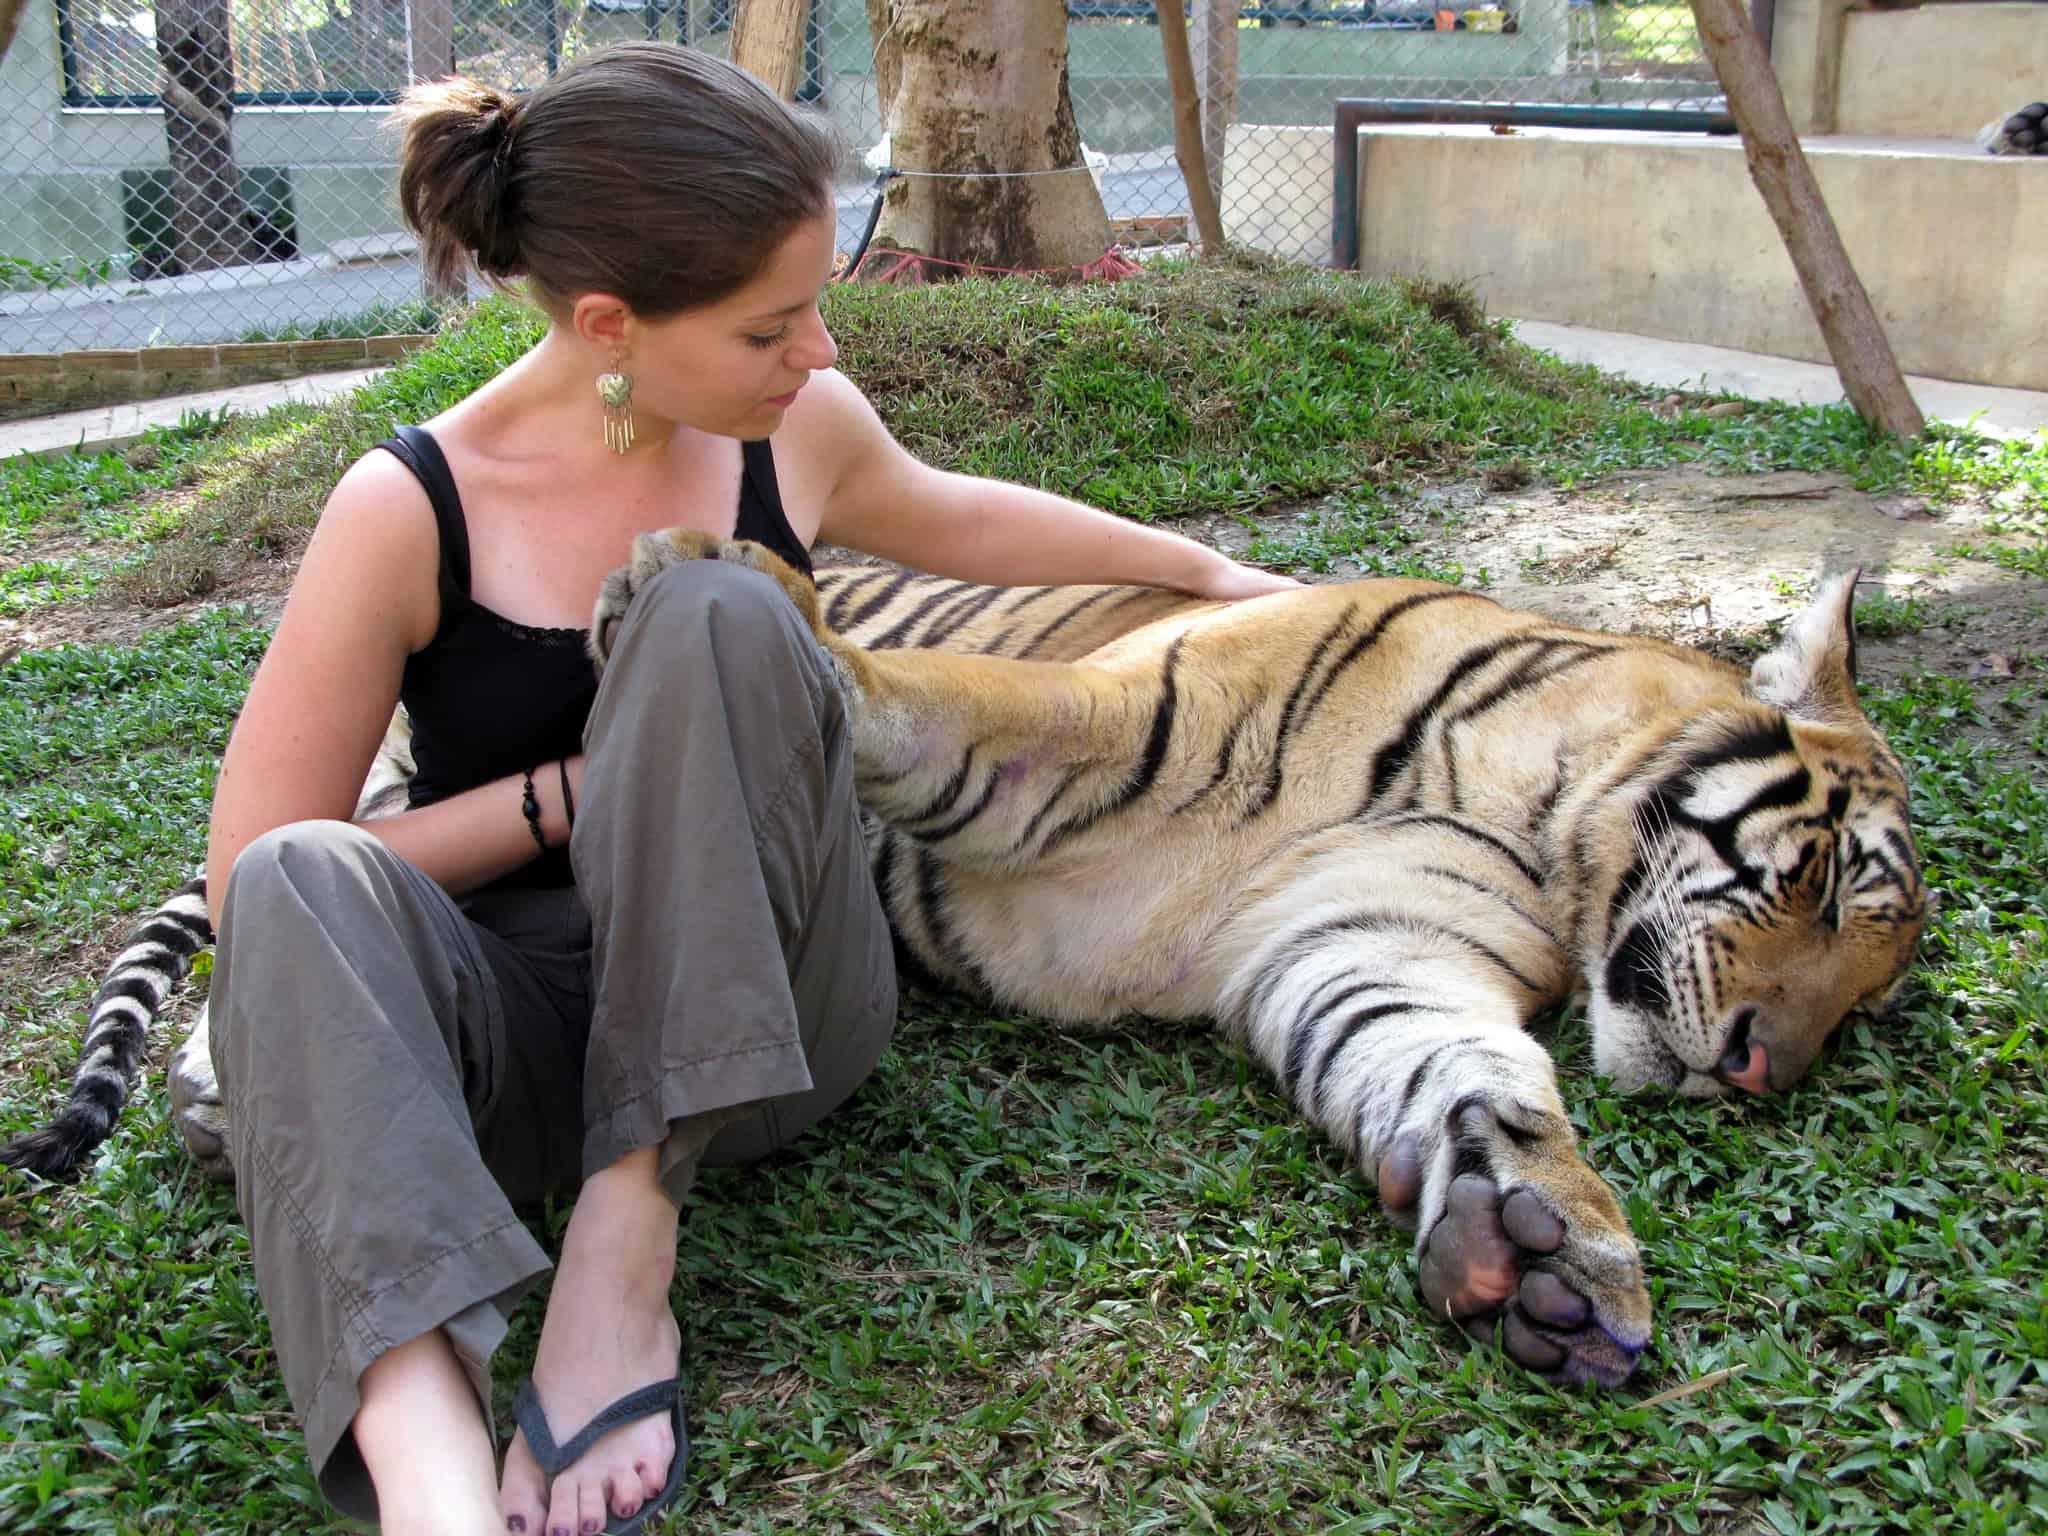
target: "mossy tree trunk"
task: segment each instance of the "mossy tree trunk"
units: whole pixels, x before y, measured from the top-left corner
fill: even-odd
[[[1111,240],[1104,206],[1083,161],[1069,91],[1064,0],[866,0],[892,165],[900,170],[945,173],[941,176],[908,176],[891,181],[864,275],[885,267],[889,248],[949,262],[1006,268],[1057,269],[1082,267],[1101,259]],[[931,265],[921,270],[933,278],[954,270]],[[1064,173],[993,176],[968,173],[1055,172]]]

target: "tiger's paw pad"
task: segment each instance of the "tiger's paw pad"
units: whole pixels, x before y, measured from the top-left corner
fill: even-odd
[[[1566,1223],[1533,1191],[1515,1188],[1503,1198],[1497,1183],[1480,1175],[1466,1174],[1453,1181],[1443,1213],[1423,1244],[1419,1278],[1426,1302],[1433,1314],[1452,1320],[1477,1339],[1491,1340],[1498,1325],[1503,1348],[1519,1365],[1555,1381],[1616,1387],[1629,1376],[1648,1335],[1632,1341],[1633,1325],[1618,1332],[1601,1321],[1594,1299],[1561,1275],[1551,1263],[1566,1243]]]
[[[600,672],[609,659],[620,627],[636,594],[663,571],[674,565],[707,560],[739,565],[774,579],[815,632],[820,627],[820,618],[814,584],[765,547],[755,542],[720,538],[693,529],[676,527],[636,536],[628,562],[610,573],[601,585],[588,638],[588,651]]]

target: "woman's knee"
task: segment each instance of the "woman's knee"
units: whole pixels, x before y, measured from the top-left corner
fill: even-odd
[[[684,561],[661,571],[635,594],[618,649],[687,657],[700,666],[706,660],[733,660],[743,667],[769,665],[785,657],[813,667],[817,658],[817,644],[794,606],[772,578],[746,567],[719,560]],[[634,630],[640,631],[638,646],[628,646]],[[631,659],[615,654],[615,663]]]
[[[233,863],[223,904],[220,941],[225,947],[236,929],[288,920],[305,910],[308,890],[336,886],[336,874],[365,867],[390,854],[378,838],[351,823],[333,820],[306,820],[275,827],[246,844]]]

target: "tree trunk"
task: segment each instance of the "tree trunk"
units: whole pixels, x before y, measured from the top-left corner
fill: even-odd
[[[0,0],[0,60],[4,58],[16,32],[21,17],[27,7],[27,0]]]
[[[803,38],[810,0],[740,0],[731,31],[731,61],[755,76],[785,101],[793,101],[803,81]]]
[[[1204,135],[1203,109],[1196,81],[1184,14],[1176,0],[1170,0],[1156,11],[1164,51],[1166,71],[1174,103],[1174,133],[1176,157],[1189,196],[1204,255],[1215,258],[1223,253],[1224,243],[1217,194],[1217,182],[1212,178]]]
[[[171,177],[172,260],[176,271],[195,272],[257,260],[263,254],[239,186],[230,137],[232,77],[228,0],[157,0],[155,42],[164,73],[160,84]]]
[[[1766,52],[1738,0],[1691,0],[1699,34],[1718,75],[1743,139],[1751,174],[1783,239],[1851,404],[1864,421],[1896,437],[1911,439],[1923,432],[1925,421],[1903,378],[1869,296],[1853,268],[1795,132]]]
[[[867,277],[912,270],[931,278],[957,273],[965,266],[1102,273],[1126,268],[1109,254],[1110,234],[1103,203],[1083,162],[1068,86],[1065,3],[1061,0],[867,0],[894,167],[916,173],[891,182],[874,243],[936,261],[910,265],[877,248],[862,263]]]

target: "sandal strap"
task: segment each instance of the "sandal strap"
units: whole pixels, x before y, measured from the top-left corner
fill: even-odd
[[[514,1399],[513,1416],[543,1474],[550,1482],[580,1459],[600,1437],[626,1424],[671,1409],[685,1387],[681,1375],[631,1391],[601,1411],[565,1443],[558,1446],[553,1439],[546,1417],[530,1379],[523,1383]]]

